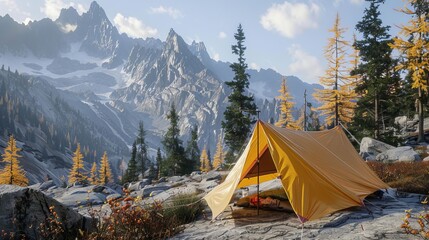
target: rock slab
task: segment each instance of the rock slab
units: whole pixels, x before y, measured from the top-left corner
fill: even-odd
[[[15,233],[16,235],[25,236],[25,239],[42,239],[38,230],[40,223],[44,223],[50,215],[49,207],[54,207],[55,211],[63,223],[64,232],[61,237],[61,239],[74,239],[79,233],[79,229],[84,230],[88,230],[91,222],[75,211],[65,206],[57,201],[34,189],[10,185],[0,185],[0,230],[3,230],[7,233]]]
[[[364,137],[361,141],[360,149],[360,153],[359,154],[366,160],[375,160],[375,156],[379,154],[388,151],[386,150],[394,149],[395,147],[377,140],[368,137]]]
[[[404,146],[402,147],[401,147],[390,149],[384,152],[377,155],[376,158],[377,161],[388,162],[402,161],[407,162],[420,161],[421,159],[419,155],[416,151],[414,151],[412,147],[408,146]]]

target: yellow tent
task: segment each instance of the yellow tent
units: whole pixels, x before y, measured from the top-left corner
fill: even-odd
[[[317,219],[336,211],[354,206],[362,206],[364,198],[377,190],[388,187],[367,165],[357,153],[340,127],[338,126],[330,130],[314,132],[292,130],[281,128],[259,121],[246,148],[223,183],[216,187],[204,197],[212,211],[213,219],[217,217],[228,205],[236,189],[257,183],[257,127],[259,129],[260,183],[277,178],[280,179],[291,205],[301,222]]]

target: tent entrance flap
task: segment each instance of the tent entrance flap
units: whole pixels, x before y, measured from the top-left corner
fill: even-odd
[[[259,175],[261,176],[269,174],[277,173],[277,170],[274,163],[269,150],[266,146],[265,148],[261,155],[260,154]],[[258,173],[258,170],[257,159],[255,159],[254,162],[248,170],[247,173],[242,176],[242,179],[256,177]]]

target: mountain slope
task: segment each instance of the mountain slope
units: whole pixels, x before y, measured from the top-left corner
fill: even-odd
[[[0,70],[0,124],[4,138],[13,133],[19,141],[23,143],[24,149],[37,154],[33,154],[37,160],[47,165],[46,170],[63,174],[68,172],[71,163],[70,154],[79,141],[85,151],[85,159],[88,165],[99,158],[105,150],[114,159],[128,152],[126,145],[116,136],[109,133],[108,129],[102,124],[93,122],[96,117],[89,118],[91,116],[80,98],[73,94],[57,90],[41,78],[27,76],[5,70]],[[32,172],[39,164],[33,161],[34,167],[27,167],[26,171],[42,180],[40,172],[41,167],[37,168],[37,173]],[[78,112],[73,106],[81,105]],[[34,158],[29,157],[25,161],[30,161]],[[57,173],[50,177],[59,177]]]

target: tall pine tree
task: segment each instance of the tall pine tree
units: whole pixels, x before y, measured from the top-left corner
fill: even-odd
[[[238,62],[231,64],[230,66],[234,73],[234,77],[232,81],[225,82],[226,85],[231,88],[232,92],[228,97],[229,104],[224,113],[224,121],[222,121],[222,127],[225,131],[225,140],[226,144],[229,148],[229,152],[227,161],[231,163],[234,161],[234,155],[237,154],[245,142],[251,130],[251,125],[253,121],[252,115],[256,115],[256,106],[253,97],[245,94],[249,86],[249,79],[250,75],[246,73],[247,65],[245,61],[244,54],[246,48],[244,45],[245,36],[241,24],[240,24],[234,36],[238,44],[232,46],[232,53],[238,56]]]
[[[429,2],[421,0],[408,0],[413,9],[405,7],[400,11],[404,13],[412,16],[407,26],[402,26],[398,37],[394,37],[394,42],[390,46],[395,49],[399,50],[402,55],[402,62],[397,67],[397,69],[409,71],[408,72],[412,82],[411,87],[417,90],[417,96],[416,100],[418,117],[419,118],[418,131],[418,142],[425,142],[424,131],[424,100],[428,93],[429,63]]]
[[[156,158],[156,162],[157,178],[159,179],[161,177],[162,169],[163,157],[162,157],[160,148],[158,146]]]
[[[132,146],[131,157],[129,163],[128,161],[128,166],[124,176],[122,180],[122,183],[126,183],[136,181],[138,180],[138,173],[136,156],[137,154],[137,146],[136,141],[134,141]]]
[[[192,171],[197,170],[199,165],[198,163],[200,156],[200,151],[198,145],[198,129],[197,125],[194,125],[192,128],[191,133],[191,137],[188,142],[187,145],[186,149],[187,157],[191,163],[192,165]]]
[[[366,0],[370,5],[364,11],[364,15],[361,21],[357,22],[356,29],[362,34],[363,38],[355,42],[354,46],[359,52],[361,61],[357,69],[350,74],[360,76],[361,82],[356,85],[356,92],[360,97],[357,103],[351,129],[356,135],[361,137],[371,135],[377,139],[387,140],[387,132],[384,126],[393,125],[394,118],[398,110],[396,101],[401,101],[394,97],[400,88],[400,84],[399,74],[394,69],[397,62],[392,58],[391,54],[392,50],[389,45],[392,41],[388,32],[390,28],[389,26],[383,26],[379,10],[380,4],[384,4],[384,0]]]
[[[145,140],[146,132],[144,129],[144,125],[142,121],[140,121],[139,126],[138,135],[136,141],[138,145],[137,164],[138,162],[139,167],[139,171],[142,175],[143,179],[144,177],[145,172],[147,169],[148,160],[147,149],[147,145]]]
[[[16,146],[16,141],[12,134],[9,138],[8,145],[6,146],[4,154],[2,154],[3,160],[6,164],[4,168],[0,172],[0,184],[11,184],[21,186],[27,186],[29,182],[25,175],[25,171],[20,167],[20,163],[18,158],[22,157],[18,153],[21,149]]]
[[[165,174],[170,175],[181,175],[186,174],[191,172],[193,167],[189,162],[186,156],[184,148],[182,145],[182,141],[179,137],[180,131],[178,125],[179,121],[179,117],[173,103],[167,117],[170,121],[170,126],[167,131],[162,142],[166,154],[165,163],[165,168],[162,168],[166,171]]]

